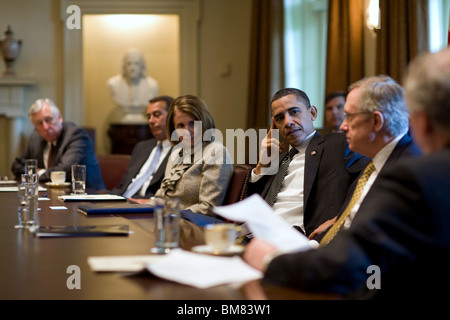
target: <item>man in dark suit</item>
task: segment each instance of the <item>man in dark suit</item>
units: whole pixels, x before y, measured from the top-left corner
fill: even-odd
[[[315,250],[286,254],[278,254],[275,247],[259,239],[253,239],[248,246],[243,259],[260,270],[265,270],[264,281],[311,291],[334,292],[353,298],[420,299],[428,298],[449,300],[450,296],[450,198],[448,192],[450,188],[450,91],[450,48],[439,52],[423,54],[412,61],[408,68],[404,83],[411,124],[415,139],[426,155],[402,160],[380,173],[377,184],[372,187],[376,197],[368,197],[362,204],[354,221],[348,230],[343,230],[327,245]]]
[[[361,194],[357,200],[353,197],[357,180],[350,189],[346,200],[338,216],[326,222],[312,233],[309,237],[323,244],[328,243],[341,228],[349,228],[361,204],[368,195],[379,174],[388,167],[404,157],[419,155],[420,151],[407,132],[409,128],[409,115],[405,99],[404,89],[390,77],[386,76],[369,77],[356,82],[349,87],[349,93],[345,109],[345,118],[340,128],[346,134],[350,149],[371,159],[374,166],[373,170],[363,188]],[[337,221],[340,225],[335,227],[325,236],[325,231]],[[355,202],[350,209],[348,206],[353,198]]]
[[[86,187],[92,189],[100,190],[105,188],[100,169],[93,145],[93,143],[85,130],[69,122],[64,122],[60,111],[53,101],[49,99],[37,99],[30,108],[28,114],[30,122],[34,125],[35,129],[31,135],[26,149],[21,156],[15,159],[12,165],[12,171],[17,178],[24,172],[24,165],[25,159],[37,159],[38,165],[39,182],[49,182],[51,171],[66,171],[66,179],[70,179],[71,175],[71,166],[74,164],[82,164],[86,165]]]
[[[111,191],[114,193],[125,196],[136,202],[147,202],[150,197],[154,196],[155,192],[159,189],[162,179],[164,178],[165,170],[171,149],[171,144],[166,135],[166,120],[169,107],[174,98],[167,96],[160,96],[150,100],[147,109],[148,124],[151,132],[154,138],[140,142],[134,147],[127,170],[119,185]],[[156,165],[153,169],[151,164],[159,152],[159,159],[155,160]],[[156,151],[160,146],[160,152]]]
[[[310,102],[309,98],[303,91],[293,88],[286,88],[277,92],[271,100],[272,126],[262,145],[260,160],[254,170],[248,188],[249,194],[258,193],[271,205],[276,213],[298,230],[308,235],[320,225],[335,216],[342,205],[349,187],[368,160],[361,156],[350,151],[345,140],[345,135],[341,133],[334,133],[323,137],[314,130],[313,122],[317,116],[317,110]],[[282,136],[283,143],[275,136],[277,132]],[[279,155],[279,150],[289,147],[289,154],[286,150]],[[286,175],[283,171],[284,165],[288,165]],[[286,163],[286,159],[291,159],[291,163]],[[281,189],[275,186],[280,185],[281,178]],[[292,152],[297,153],[291,156]]]

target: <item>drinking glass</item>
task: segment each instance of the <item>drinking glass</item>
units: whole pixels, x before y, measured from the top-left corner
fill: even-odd
[[[21,174],[21,182],[18,186],[18,217],[19,223],[15,228],[25,228],[30,229],[38,226],[38,187],[39,187],[37,174]]]
[[[86,194],[85,190],[86,176],[86,166],[84,165],[72,165],[71,167],[72,179],[72,194]]]
[[[37,174],[37,160],[35,159],[26,159],[25,162],[25,174]]]

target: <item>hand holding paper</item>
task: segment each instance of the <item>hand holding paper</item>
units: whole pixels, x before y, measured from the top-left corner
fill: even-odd
[[[255,194],[237,203],[225,206],[219,206],[214,208],[214,212],[230,220],[246,223],[248,227],[255,237],[260,238],[268,242],[277,247],[280,251],[284,252],[308,250],[316,246],[316,242],[312,242],[306,237],[291,227],[280,217],[275,214],[273,210],[259,195]]]

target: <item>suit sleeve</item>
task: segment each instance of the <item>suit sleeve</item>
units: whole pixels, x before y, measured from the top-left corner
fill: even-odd
[[[423,247],[421,241],[425,235],[420,231],[427,229],[429,222],[420,214],[427,211],[422,200],[419,184],[415,181],[413,173],[398,166],[395,171],[383,176],[383,181],[377,188],[377,197],[372,197],[365,206],[360,208],[359,217],[348,230],[341,231],[330,244],[316,250],[279,256],[270,263],[265,274],[265,281],[280,285],[294,287],[305,290],[325,292],[332,292],[347,295],[356,292],[376,293],[366,289],[366,282],[368,278],[367,268],[372,265],[380,266],[383,275],[386,270],[405,273],[411,271],[412,275],[410,279],[414,278],[414,270],[408,269],[416,265],[417,249]],[[401,288],[402,280],[398,277],[393,281]],[[401,279],[408,279],[407,275]]]

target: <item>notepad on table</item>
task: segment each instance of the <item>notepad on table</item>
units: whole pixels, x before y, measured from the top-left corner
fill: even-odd
[[[64,226],[41,226],[34,228],[33,233],[38,237],[75,237],[98,236],[128,236],[129,232],[129,225],[96,225],[68,226],[62,225]]]
[[[138,214],[153,213],[154,207],[150,205],[133,203],[88,203],[86,204],[80,204],[77,209],[80,213],[87,215],[119,214]]]

